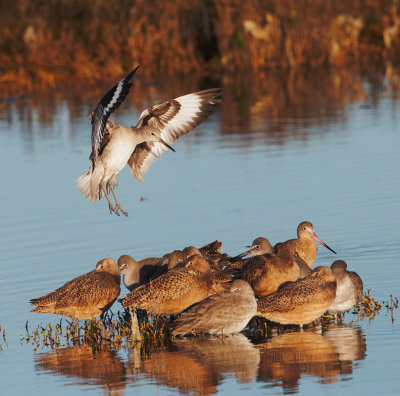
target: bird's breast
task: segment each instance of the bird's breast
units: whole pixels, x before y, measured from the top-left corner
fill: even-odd
[[[130,138],[129,134],[116,132],[112,135],[110,140],[103,152],[102,159],[104,166],[108,172],[116,174],[123,169],[135,148],[135,145]]]

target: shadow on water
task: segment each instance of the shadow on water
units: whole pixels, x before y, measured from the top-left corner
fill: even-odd
[[[138,345],[125,353],[128,355],[126,365],[117,354],[111,351],[99,351],[93,356],[91,348],[83,344],[44,353],[36,353],[34,357],[36,370],[42,373],[67,376],[73,384],[103,386],[106,391],[122,390],[138,381],[154,379],[157,385],[162,385],[176,389],[181,393],[191,392],[198,395],[209,395],[216,394],[220,385],[224,382],[225,378],[234,378],[239,386],[254,382],[265,383],[267,387],[282,387],[285,393],[295,393],[299,391],[300,380],[305,375],[315,377],[322,383],[326,383],[338,381],[353,373],[355,361],[365,359],[366,343],[364,334],[360,328],[342,324],[325,328],[319,331],[289,332],[273,335],[262,343],[254,344],[244,334],[237,334],[224,338],[175,338],[167,346],[146,351]]]

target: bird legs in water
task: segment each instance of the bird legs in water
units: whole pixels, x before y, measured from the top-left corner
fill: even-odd
[[[108,201],[110,213],[114,213],[119,216],[119,210],[126,216],[128,216],[128,212],[124,211],[120,205],[120,204],[117,198],[111,183],[110,182],[109,186],[114,198],[116,203],[115,208],[113,205],[107,193],[105,186],[102,186],[102,189],[107,200]]]

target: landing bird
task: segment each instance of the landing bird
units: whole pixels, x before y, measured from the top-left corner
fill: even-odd
[[[120,210],[126,217],[128,213],[122,209],[113,188],[118,185],[116,175],[128,164],[133,175],[138,181],[142,181],[144,175],[155,160],[168,148],[175,151],[170,145],[182,135],[187,133],[201,123],[214,109],[216,104],[220,102],[221,89],[217,88],[192,93],[154,105],[142,112],[136,127],[127,127],[108,120],[113,111],[118,108],[128,94],[132,85],[129,81],[137,70],[139,66],[130,73],[107,92],[98,104],[94,112],[90,114],[89,118],[92,125],[92,151],[89,158],[90,162],[89,171],[77,179],[77,186],[82,195],[91,202],[95,202],[103,197],[107,199],[110,212],[119,215]],[[115,207],[108,196],[111,191],[115,201]]]

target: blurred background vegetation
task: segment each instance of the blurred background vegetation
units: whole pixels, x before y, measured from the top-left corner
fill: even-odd
[[[345,70],[355,70],[360,73],[377,69],[384,74],[392,74],[400,62],[400,0],[219,0],[34,0],[0,0],[0,96],[42,90],[90,87],[104,80],[107,87],[136,65],[141,64],[140,79],[150,81],[192,78],[196,75],[228,84],[253,80],[262,85],[270,84],[271,72],[293,73],[293,70],[325,68],[334,69],[341,73]]]

